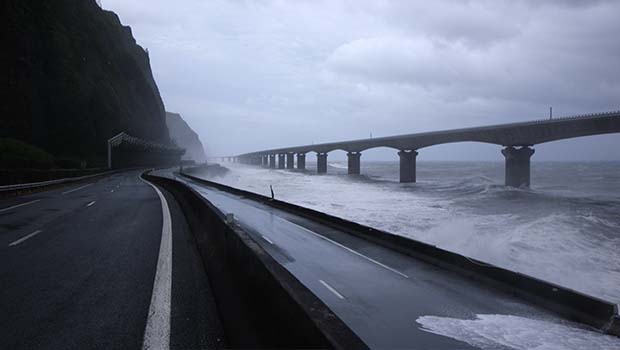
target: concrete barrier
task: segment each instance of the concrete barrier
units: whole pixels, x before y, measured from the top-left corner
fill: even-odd
[[[164,188],[171,193],[179,203],[192,230],[212,288],[226,336],[226,346],[238,348],[311,348],[366,349],[367,347],[324,303],[267,253],[245,232],[238,226],[228,221],[222,212],[188,186],[178,181],[145,174],[146,179]]]
[[[463,275],[547,309],[567,319],[592,326],[605,333],[620,336],[620,321],[617,305],[552,283],[476,260],[462,255],[444,250],[432,245],[349,221],[314,210],[247,191],[224,185],[186,174],[180,174],[189,179],[225,191],[239,195],[262,203],[324,224],[345,232],[445,269]]]

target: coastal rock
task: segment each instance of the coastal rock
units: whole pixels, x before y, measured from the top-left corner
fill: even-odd
[[[169,132],[170,137],[176,145],[186,150],[183,159],[193,160],[199,163],[205,162],[206,158],[203,145],[198,135],[185,121],[180,114],[171,112],[166,112],[166,122]]]

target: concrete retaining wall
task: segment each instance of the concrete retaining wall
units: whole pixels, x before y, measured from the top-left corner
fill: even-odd
[[[618,312],[617,305],[546,281],[488,264],[415,240],[376,229],[310,209],[247,191],[242,190],[185,174],[181,175],[200,183],[261,202],[264,204],[314,220],[391,249],[454,272],[464,275],[543,307],[573,321],[584,323],[595,327],[603,332],[620,336],[620,318]]]
[[[177,181],[155,176],[145,175],[146,179],[153,182],[171,192],[179,203],[190,225],[212,287],[226,336],[227,347],[254,348],[318,348],[363,349],[367,347],[328,307],[258,245],[250,236],[234,223],[227,223],[223,213],[189,187]]]

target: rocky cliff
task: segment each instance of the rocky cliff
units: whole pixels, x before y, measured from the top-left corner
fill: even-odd
[[[101,9],[94,0],[67,0],[39,1],[7,0],[4,5],[1,58],[2,100],[0,104],[0,137],[14,138],[40,147],[58,158],[78,159],[101,163],[105,156],[107,139],[122,131],[138,137],[164,143],[170,142],[165,121],[165,110],[151,71],[148,52],[136,43],[130,28],[121,24],[116,14]]]
[[[199,137],[196,133],[182,118],[179,113],[166,112],[166,122],[169,132],[170,137],[179,147],[187,149],[183,159],[191,159],[201,163],[206,161],[206,158],[203,146]]]

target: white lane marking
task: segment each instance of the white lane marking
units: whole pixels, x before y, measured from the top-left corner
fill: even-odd
[[[62,195],[63,195],[77,191],[92,185],[94,183],[89,183],[91,184],[87,184],[83,186],[73,189],[63,192],[62,191]]]
[[[42,230],[37,230],[33,232],[13,242],[8,245],[9,247],[17,245],[23,242],[28,239],[33,237],[38,234],[42,232]]]
[[[346,299],[341,294],[328,284],[324,281],[323,280],[319,280],[320,283],[339,298],[342,299]]]
[[[114,192],[113,188],[110,192]]]
[[[157,267],[147,321],[143,340],[142,349],[170,349],[171,290],[172,282],[171,276],[172,264],[171,258],[172,252],[172,240],[171,217],[168,204],[162,192],[154,185],[141,178],[139,179],[150,185],[157,193],[161,201],[163,221],[159,254]]]
[[[95,205],[95,201],[93,201],[89,203],[85,206],[88,207],[89,207],[93,205],[94,203]]]
[[[262,238],[268,242],[269,243],[273,245],[274,245],[274,242],[273,242],[268,238],[266,236],[262,235]]]
[[[20,207],[35,203],[41,201],[41,199],[36,199],[38,200],[35,200],[19,204],[9,207],[1,209],[0,208],[0,212],[8,211],[9,210]]]
[[[316,236],[336,245],[346,250],[367,260],[384,268],[401,276],[405,278],[409,278],[409,276],[397,270],[386,265],[367,256],[354,250],[335,241],[323,236],[304,227],[300,225],[295,224],[304,230]]]

